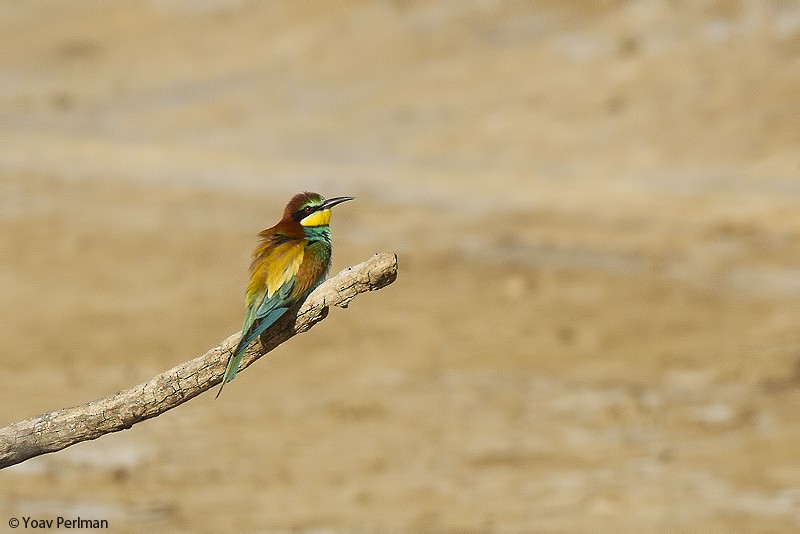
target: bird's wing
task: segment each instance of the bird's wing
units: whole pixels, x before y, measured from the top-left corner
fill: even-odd
[[[297,239],[287,239],[277,242],[273,240],[266,240],[256,250],[251,268],[251,276],[246,295],[246,303],[247,311],[243,327],[243,333],[247,332],[256,320],[265,318],[270,312],[287,304],[294,287],[294,279],[303,262],[305,248],[303,240]]]
[[[306,247],[302,263],[299,268],[297,273],[294,278],[294,286],[290,298],[294,301],[302,299],[306,296],[315,288],[323,282],[327,274],[330,264],[330,248],[318,243],[309,243]]]
[[[294,302],[291,296],[295,287],[295,276],[303,263],[304,251],[304,244],[302,240],[286,238],[275,235],[265,235],[264,239],[255,252],[251,268],[251,275],[246,294],[246,306],[247,310],[243,324],[241,337],[229,359],[218,396],[225,384],[234,378],[247,347],[285,312]]]
[[[306,248],[307,244],[304,239],[291,239],[284,236],[264,235],[265,239],[255,251],[251,269],[251,276],[246,295],[247,310],[240,339],[229,360],[218,396],[225,384],[234,378],[247,347],[299,300],[304,297],[324,279],[329,265],[330,252],[320,255],[314,247]]]
[[[279,318],[290,307],[303,298],[323,280],[329,264],[329,255],[320,259],[313,246],[309,248],[304,240],[288,240],[280,243],[266,249],[266,253],[261,256],[254,264],[251,286],[256,290],[252,294],[248,292],[248,308],[242,333],[242,346],[245,347]]]

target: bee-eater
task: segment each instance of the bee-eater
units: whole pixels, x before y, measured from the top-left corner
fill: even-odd
[[[317,193],[305,192],[294,196],[286,206],[281,220],[274,226],[259,233],[260,241],[253,253],[250,268],[250,278],[246,293],[246,310],[241,337],[229,360],[217,397],[226,383],[234,378],[247,347],[290,308],[307,297],[326,277],[331,261],[331,243],[329,225],[332,206],[354,199],[348,196],[325,199]]]

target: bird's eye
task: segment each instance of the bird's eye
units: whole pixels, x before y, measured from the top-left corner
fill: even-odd
[[[303,213],[309,214],[313,212],[313,207],[311,206],[306,206],[303,211],[305,212]]]

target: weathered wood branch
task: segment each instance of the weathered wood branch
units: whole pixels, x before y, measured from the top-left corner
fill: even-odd
[[[230,354],[239,338],[239,334],[234,334],[202,356],[177,366],[144,383],[83,405],[59,410],[12,424],[0,430],[0,469],[19,463],[36,456],[60,450],[79,442],[95,439],[106,434],[126,429],[139,422],[159,415],[187,401],[220,383]],[[240,370],[245,368],[280,344],[297,334],[304,332],[326,317],[330,305],[346,307],[357,294],[382,288],[395,280],[397,273],[397,260],[394,254],[377,254],[367,261],[344,270],[317,288],[305,301],[288,312],[262,335],[259,343],[255,343],[249,348],[240,365]]]

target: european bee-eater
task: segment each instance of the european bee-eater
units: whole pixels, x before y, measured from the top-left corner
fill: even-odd
[[[290,308],[307,297],[326,277],[331,261],[331,245],[329,225],[332,207],[354,197],[336,197],[327,200],[317,193],[305,192],[294,196],[286,206],[282,219],[274,226],[260,232],[260,242],[253,253],[250,268],[251,275],[246,292],[246,311],[240,340],[230,356],[217,398],[226,384],[234,378],[247,347]]]

